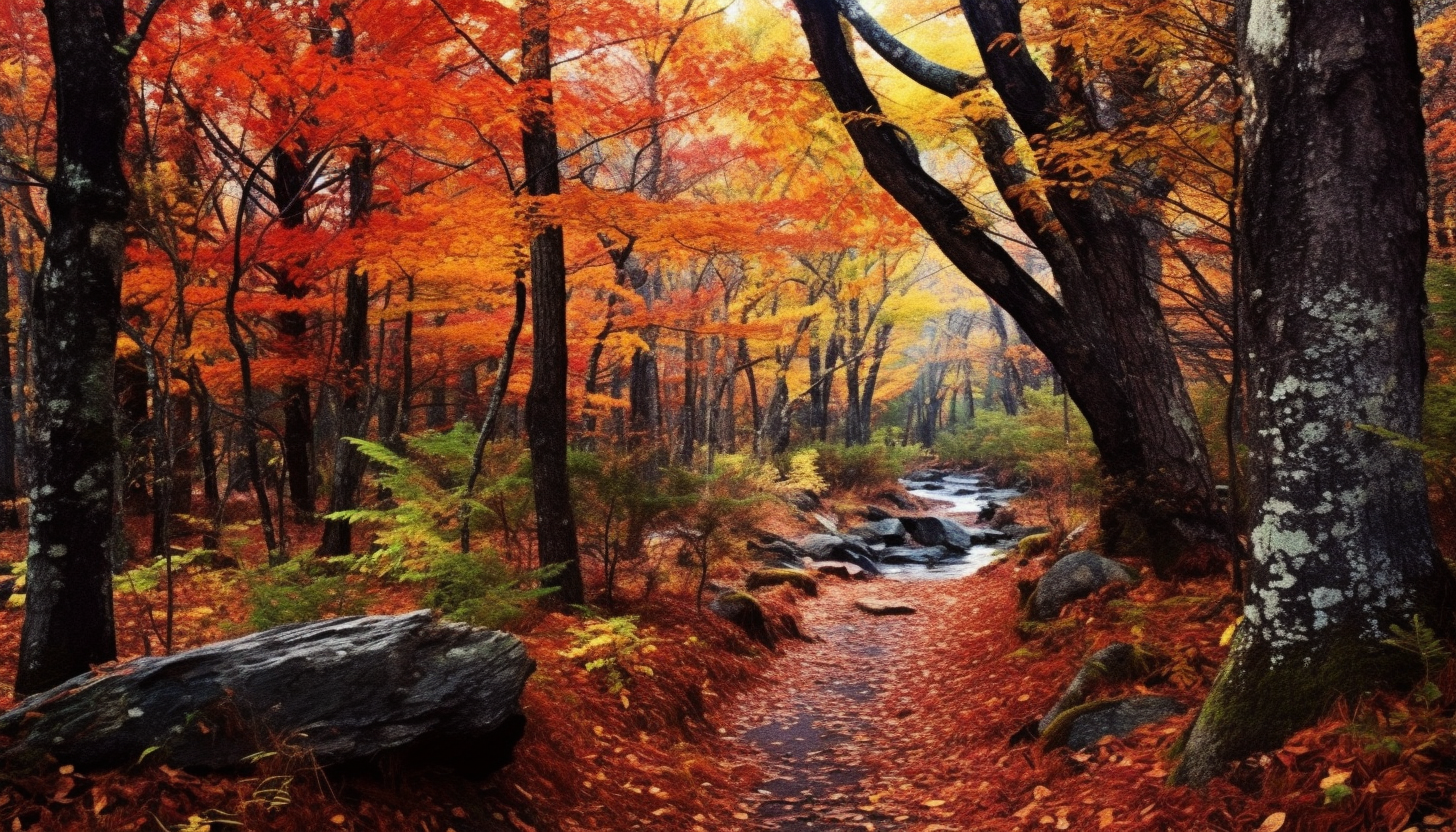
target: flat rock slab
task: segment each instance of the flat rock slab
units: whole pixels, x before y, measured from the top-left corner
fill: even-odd
[[[836,561],[808,561],[805,568],[823,574],[843,578],[849,580],[867,580],[871,578],[870,574],[855,564]]]
[[[401,754],[481,773],[505,766],[525,726],[518,699],[535,665],[518,639],[505,633],[437,620],[430,610],[394,616],[356,616],[280,627],[168,656],[140,658],[114,668],[87,673],[28,699],[0,718],[0,735],[10,742],[0,753],[0,767],[22,771],[57,762],[88,770],[135,765],[145,752],[147,760],[192,769],[226,769],[243,765],[250,755],[287,746],[304,750],[323,765]]]
[[[856,600],[855,605],[858,609],[868,614],[877,616],[898,615],[911,615],[917,612],[916,608],[902,601],[872,598],[863,598]]]
[[[881,563],[893,565],[909,564],[934,565],[944,560],[961,556],[941,546],[927,547],[908,547],[899,546],[886,549],[876,554]]]

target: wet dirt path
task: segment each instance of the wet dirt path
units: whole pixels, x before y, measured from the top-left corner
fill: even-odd
[[[820,598],[803,600],[800,607],[806,631],[820,640],[790,645],[777,661],[773,684],[740,703],[735,737],[768,775],[740,804],[736,818],[744,828],[798,832],[806,830],[894,830],[923,828],[918,811],[894,805],[893,794],[903,778],[867,762],[870,757],[893,759],[897,720],[914,719],[916,706],[913,690],[940,682],[933,668],[919,667],[910,644],[923,644],[933,633],[938,618],[975,589],[975,576],[958,580],[901,582],[883,579],[862,583],[823,578]],[[871,616],[853,606],[859,598],[902,599],[918,609],[915,615]]]

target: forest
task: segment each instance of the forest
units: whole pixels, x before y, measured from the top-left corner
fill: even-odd
[[[15,830],[561,832],[569,830],[1455,830],[1456,815],[1456,3],[1419,0],[0,0],[0,583],[0,827]]]

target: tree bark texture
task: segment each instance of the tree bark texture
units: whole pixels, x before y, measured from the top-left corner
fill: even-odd
[[[1240,65],[1245,82],[1240,281],[1247,293],[1243,337],[1250,392],[1248,407],[1252,567],[1243,620],[1228,658],[1191,732],[1177,777],[1198,784],[1218,775],[1227,762],[1275,745],[1322,714],[1333,698],[1410,678],[1410,658],[1384,643],[1396,623],[1408,627],[1417,614],[1438,630],[1449,630],[1452,579],[1433,545],[1420,455],[1369,429],[1419,438],[1424,358],[1421,322],[1427,227],[1420,83],[1410,5],[1396,0],[1241,0],[1238,7]]]
[[[129,190],[120,156],[128,114],[128,60],[122,0],[48,0],[45,6],[55,73],[57,168],[47,195],[51,226],[33,299],[35,412],[26,612],[15,688],[24,694],[44,689],[116,656],[111,589],[110,535],[113,509],[114,369]]]
[[[532,239],[530,248],[533,343],[532,379],[526,402],[528,437],[532,463],[539,561],[544,566],[560,565],[562,571],[547,583],[559,587],[555,598],[565,604],[581,604],[584,598],[576,530],[567,471],[568,431],[567,394],[568,362],[566,320],[567,297],[563,231],[560,225],[548,219]],[[523,117],[523,145],[528,193],[535,198],[560,194],[557,135],[554,120],[551,84],[550,0],[526,0],[521,7],[523,42],[521,83],[533,90]]]

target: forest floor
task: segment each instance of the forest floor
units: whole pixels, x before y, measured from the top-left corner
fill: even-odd
[[[147,762],[118,773],[79,773],[69,767],[0,785],[0,829],[213,832],[236,828],[287,832],[324,829],[459,832],[655,829],[688,832],[843,830],[1263,830],[1452,830],[1456,811],[1456,745],[1450,713],[1456,702],[1456,670],[1440,671],[1439,698],[1425,703],[1384,696],[1343,708],[1275,751],[1246,760],[1204,793],[1166,785],[1175,749],[1225,653],[1221,641],[1239,610],[1225,576],[1111,587],[1067,607],[1051,624],[1025,625],[1018,609],[1018,584],[1041,574],[1049,559],[1013,557],[955,580],[821,580],[818,598],[780,587],[758,593],[771,615],[794,612],[810,641],[785,640],[768,652],[669,586],[618,611],[638,618],[609,654],[620,676],[589,670],[572,648],[598,631],[577,615],[535,614],[510,626],[539,664],[521,700],[529,723],[513,764],[482,784],[437,769],[355,774],[324,773],[303,758],[282,753],[248,774],[194,774]],[[1188,706],[1187,714],[1080,752],[1011,741],[1049,709],[1087,655],[1117,640],[1135,644],[1157,659],[1154,673],[1103,696],[1148,693],[1174,697]],[[224,638],[245,625],[238,577],[189,566],[179,583],[178,647]],[[122,650],[139,653],[149,638],[155,594],[130,593],[117,601]],[[0,609],[0,698],[13,666],[22,611]],[[399,612],[419,604],[411,591],[370,585],[370,612]],[[870,616],[854,605],[863,598],[903,601],[917,610],[909,616]],[[770,525],[781,534],[809,531],[813,521],[784,510]],[[732,585],[750,564],[725,563],[713,580]],[[863,502],[845,497],[840,514]]]

